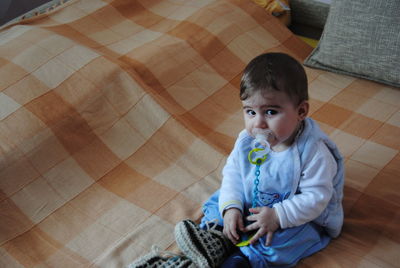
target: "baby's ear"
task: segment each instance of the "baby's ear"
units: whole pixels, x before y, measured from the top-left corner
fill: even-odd
[[[298,112],[299,120],[304,120],[308,114],[309,110],[309,102],[307,101],[303,101],[298,107]]]

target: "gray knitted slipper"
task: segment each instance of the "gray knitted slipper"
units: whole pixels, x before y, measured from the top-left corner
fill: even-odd
[[[127,268],[170,268],[196,268],[195,264],[189,259],[187,257],[170,252],[165,251],[161,251],[157,246],[153,246],[151,252],[139,258],[129,265],[128,264]]]
[[[175,227],[175,237],[177,244],[181,251],[199,267],[205,268],[208,267],[219,267],[233,249],[233,244],[224,236],[222,232],[216,230],[212,227],[207,230],[200,229],[197,224],[190,220],[185,220],[178,223]]]

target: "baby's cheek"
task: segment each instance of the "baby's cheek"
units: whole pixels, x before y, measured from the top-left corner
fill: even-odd
[[[284,126],[280,128],[278,133],[280,141],[281,140],[285,140],[291,137],[293,133],[296,130],[293,127],[289,126]]]

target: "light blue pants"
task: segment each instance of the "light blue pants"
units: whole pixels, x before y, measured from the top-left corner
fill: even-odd
[[[240,248],[242,252],[249,260],[253,268],[276,267],[291,267],[296,265],[298,261],[319,251],[326,247],[330,241],[330,237],[324,232],[323,228],[314,223],[310,222],[300,226],[284,229],[278,229],[275,233],[271,245],[267,247],[265,245],[265,236],[260,239],[258,243]],[[202,228],[206,228],[206,223],[212,221],[218,220],[218,225],[223,226],[223,220],[220,215],[218,205],[219,191],[217,191],[207,200],[203,206],[204,217],[202,219],[200,226]]]

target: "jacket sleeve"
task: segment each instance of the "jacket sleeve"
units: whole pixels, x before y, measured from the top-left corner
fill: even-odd
[[[327,206],[333,194],[333,179],[337,171],[337,164],[334,158],[324,143],[320,140],[315,147],[315,152],[311,154],[301,173],[299,185],[297,193],[292,197],[274,205],[275,210],[279,218],[281,228],[287,228],[301,225],[317,218]]]
[[[231,208],[237,208],[243,212],[244,201],[244,191],[243,182],[240,170],[239,159],[240,144],[245,133],[242,131],[237,139],[233,150],[227,159],[226,165],[224,167],[222,171],[223,178],[220,190],[219,203],[219,210],[222,217],[225,210]]]

